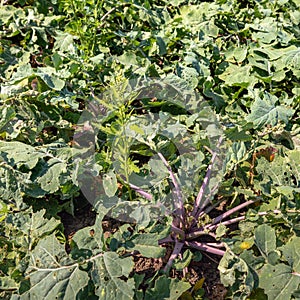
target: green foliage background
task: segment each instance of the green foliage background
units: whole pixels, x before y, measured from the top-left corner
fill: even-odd
[[[225,199],[227,210],[247,200],[259,197],[262,201],[245,212],[246,218],[240,223],[237,231],[221,237],[228,249],[219,266],[223,284],[229,288],[229,299],[299,299],[300,291],[299,215],[300,203],[300,84],[300,0],[204,1],[135,1],[65,0],[11,1],[0,1],[0,154],[0,218],[1,222],[0,249],[0,291],[2,299],[85,299],[163,299],[176,299],[191,287],[187,282],[157,274],[152,281],[144,282],[142,276],[132,275],[133,263],[131,257],[124,257],[124,251],[135,249],[147,256],[155,252],[159,258],[165,254],[157,244],[158,239],[167,236],[170,223],[169,219],[156,223],[145,212],[144,229],[147,239],[141,242],[141,228],[134,227],[132,236],[124,227],[112,240],[105,240],[100,223],[107,212],[102,206],[96,217],[94,237],[88,233],[91,228],[85,228],[77,232],[73,238],[71,254],[65,251],[66,238],[63,234],[63,226],[58,213],[65,210],[73,214],[83,200],[78,185],[74,184],[73,135],[82,112],[89,102],[108,88],[117,87],[128,79],[143,77],[172,78],[194,90],[207,101],[224,129],[228,149],[225,173],[218,195]],[[126,105],[122,101],[109,108],[115,119],[107,120],[114,126],[105,129],[98,137],[98,172],[113,175],[105,194],[112,197],[116,192],[116,174],[108,172],[112,170],[110,137],[121,136],[119,124],[136,114],[134,103]],[[197,159],[199,176],[182,184],[191,188],[186,192],[191,203],[209,160],[201,155],[206,142],[195,129],[193,137],[200,154]],[[145,100],[140,107],[144,113],[162,111],[175,117],[179,115],[161,98],[157,103]],[[134,173],[144,169],[126,152],[119,150],[124,172]],[[270,146],[275,147],[277,152],[272,162],[261,155],[252,167],[253,154]],[[169,162],[183,172],[178,166],[184,157],[174,158],[174,149],[168,144],[165,148]],[[123,189],[123,200],[142,201],[140,197],[127,188]],[[198,122],[185,116],[180,120],[187,131]],[[157,192],[166,197],[168,193],[166,173]],[[148,152],[138,145],[136,152],[143,156]],[[195,170],[188,157],[187,169]],[[123,97],[122,91],[117,90],[119,99]],[[146,291],[141,289],[142,283],[148,287]],[[241,247],[245,241],[250,247]]]

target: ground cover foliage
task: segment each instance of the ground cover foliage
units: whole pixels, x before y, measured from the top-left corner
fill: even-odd
[[[222,282],[228,289],[228,299],[300,299],[300,229],[299,225],[300,197],[300,57],[299,0],[258,1],[157,1],[43,0],[33,1],[1,1],[0,12],[0,102],[0,208],[1,229],[0,290],[1,299],[203,299],[202,279],[193,286],[189,281],[189,263],[201,260],[203,251],[220,255],[219,270]],[[95,224],[78,230],[70,240],[65,236],[61,212],[73,213],[81,207],[85,196],[94,205],[96,216]],[[133,273],[133,256],[138,253],[149,258],[166,259],[165,266],[150,278]],[[118,229],[111,235],[104,235],[102,221],[108,216],[121,220]],[[170,276],[170,269],[176,269],[177,276]],[[222,212],[211,214],[221,204]]]

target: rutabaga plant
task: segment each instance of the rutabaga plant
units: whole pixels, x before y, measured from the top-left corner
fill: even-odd
[[[167,224],[164,215],[171,216],[170,233],[162,238],[135,248],[136,236],[128,238],[134,244],[130,246],[127,242],[116,242],[115,238],[111,240],[110,247],[117,250],[119,246],[138,251],[147,257],[152,254],[144,248],[152,245],[155,249],[155,243],[162,246],[168,244],[172,245],[173,251],[163,270],[168,273],[177,257],[181,257],[185,248],[195,249],[223,256],[226,250],[225,245],[218,238],[225,234],[227,225],[237,222],[243,218],[237,218],[227,221],[223,220],[259,200],[259,197],[245,202],[225,212],[213,219],[209,219],[209,213],[220,203],[213,200],[223,176],[226,144],[222,130],[212,110],[191,91],[187,82],[175,76],[171,76],[162,81],[155,79],[139,79],[121,82],[99,97],[92,95],[94,100],[90,102],[88,110],[84,112],[77,126],[77,130],[74,137],[75,150],[76,180],[87,199],[100,211],[106,210],[109,215],[123,222],[137,224],[137,236],[143,235],[138,231],[148,227],[154,218],[161,224]],[[204,242],[202,237],[209,237],[214,241]],[[165,251],[155,250],[160,257]],[[187,264],[183,269],[183,273],[187,274]],[[135,159],[139,156],[139,162]]]
[[[116,234],[109,238],[107,242],[110,249],[126,255],[138,252],[147,257],[164,257],[166,247],[172,247],[172,252],[163,268],[164,272],[168,273],[172,267],[182,270],[184,277],[188,272],[188,266],[192,258],[190,248],[224,257],[220,269],[223,273],[222,278],[227,285],[234,284],[226,279],[227,271],[230,272],[230,261],[236,260],[246,268],[249,276],[253,276],[246,262],[236,256],[232,250],[230,239],[221,241],[228,231],[228,226],[247,219],[241,212],[251,205],[264,199],[253,193],[249,199],[211,219],[208,215],[223,201],[213,200],[224,175],[225,153],[228,144],[217,119],[207,104],[199,99],[189,88],[188,83],[175,76],[170,76],[163,80],[150,79],[138,79],[130,82],[125,81],[98,97],[94,95],[87,112],[83,114],[74,138],[77,156],[75,160],[78,183],[88,200],[100,211],[106,211],[107,215],[126,223]],[[246,298],[256,286],[255,279],[235,294]],[[282,214],[280,209],[265,210],[256,214],[263,217],[269,214]],[[238,149],[241,145],[234,143],[228,157]],[[253,244],[243,246],[246,250]],[[246,156],[244,152],[243,158],[239,158],[241,162]]]

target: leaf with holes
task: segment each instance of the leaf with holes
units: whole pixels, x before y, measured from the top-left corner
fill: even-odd
[[[134,264],[131,257],[124,258],[120,258],[115,252],[105,252],[103,256],[99,257],[93,261],[93,269],[91,272],[91,277],[96,287],[96,293],[100,298],[102,300],[113,300],[117,299],[124,300],[129,300],[133,299],[134,291],[135,286],[133,278],[128,279],[128,277],[133,268]],[[125,277],[126,281],[122,280],[121,277]]]
[[[260,287],[264,289],[265,293],[268,295],[268,299],[273,300],[279,300],[292,299],[292,294],[297,291],[300,287],[300,252],[299,250],[300,238],[296,237],[278,249],[281,250],[283,256],[282,259],[288,263],[280,263],[273,266],[273,265],[268,264],[263,267],[260,276]]]
[[[87,273],[85,271],[81,270],[79,264],[73,261],[65,252],[64,245],[60,244],[54,234],[52,234],[43,239],[42,238],[30,254],[30,261],[28,269],[31,288],[23,294],[12,298],[13,299],[27,300],[28,299],[43,299],[47,300],[58,299],[63,300],[76,299],[79,293],[88,283],[89,278]]]

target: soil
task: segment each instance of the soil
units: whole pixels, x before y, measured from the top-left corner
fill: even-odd
[[[192,285],[202,278],[205,278],[203,286],[206,298],[216,300],[221,300],[225,299],[226,293],[226,288],[221,284],[218,269],[217,269],[220,257],[215,255],[203,253],[203,257],[200,262],[193,262],[189,265],[188,272],[188,277],[189,281]],[[76,231],[85,227],[94,225],[96,214],[91,205],[86,205],[86,206],[75,212],[74,217],[66,212],[62,212],[59,214],[63,223],[65,236],[70,240]],[[162,269],[167,260],[172,250],[173,249],[167,249],[167,253],[165,257],[160,259],[146,258],[137,253],[132,256],[135,263],[133,273],[145,274],[145,279],[152,277],[156,271]],[[108,218],[103,220],[102,224],[105,236],[107,236],[116,231],[121,224],[121,223],[113,219]],[[173,270],[169,276],[181,278],[182,276],[182,272],[176,272]],[[68,245],[66,251],[69,253],[70,249]]]

